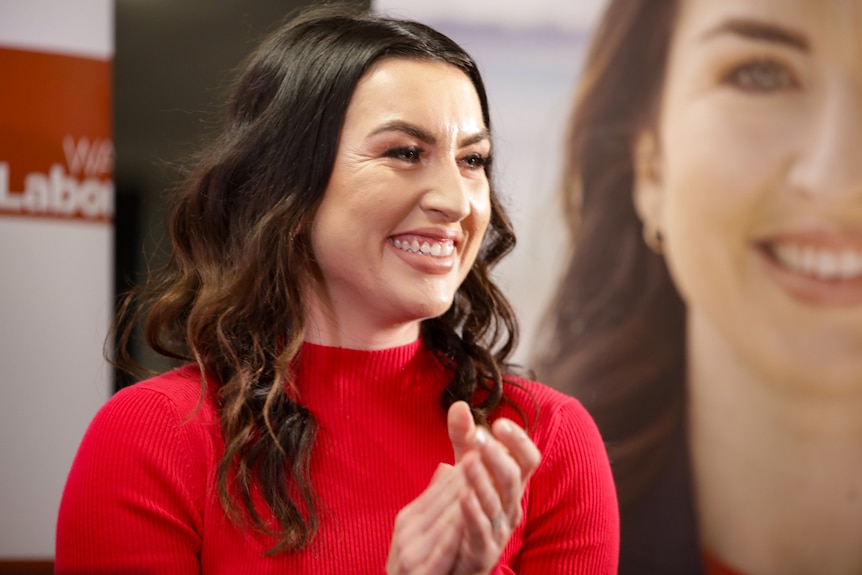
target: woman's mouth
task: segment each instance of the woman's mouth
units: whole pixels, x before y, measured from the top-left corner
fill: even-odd
[[[773,278],[793,298],[807,305],[822,307],[845,307],[862,305],[862,245],[857,241],[802,241],[786,239],[762,245],[761,253]]]
[[[862,251],[848,248],[838,249],[833,249],[789,243],[771,246],[771,252],[778,263],[790,271],[814,278],[827,281],[850,280],[862,277]]]
[[[442,241],[410,239],[405,239],[389,238],[389,242],[398,249],[411,253],[433,257],[449,257],[454,251],[454,242],[450,240]]]

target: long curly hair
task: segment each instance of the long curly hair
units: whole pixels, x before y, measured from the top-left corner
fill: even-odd
[[[201,371],[201,398],[213,382],[216,386],[219,417],[226,447],[218,468],[217,487],[222,506],[232,521],[274,537],[275,543],[270,552],[297,551],[308,544],[319,526],[316,498],[308,470],[317,427],[310,412],[286,393],[294,382],[290,367],[301,351],[309,280],[318,274],[308,233],[333,169],[339,136],[354,88],[368,69],[384,57],[444,62],[464,71],[476,89],[487,128],[491,127],[485,87],[475,61],[452,40],[429,27],[413,21],[376,16],[350,7],[323,7],[300,13],[267,37],[246,62],[231,91],[224,126],[209,147],[198,156],[173,198],[168,229],[172,252],[166,264],[126,295],[116,319],[117,348],[112,355],[115,365],[132,370],[136,365],[128,351],[133,328],[141,323],[147,343],[158,353],[177,362],[195,362]],[[506,362],[517,341],[517,325],[511,307],[490,278],[491,268],[515,245],[515,235],[492,184],[490,225],[475,263],[455,295],[453,304],[442,316],[425,320],[420,327],[426,346],[453,370],[453,379],[441,396],[442,407],[466,399],[478,421],[483,423],[503,398],[503,378],[510,368]],[[268,512],[278,521],[276,528],[252,502],[255,489],[260,492]],[[492,183],[490,164],[485,173]]]
[[[546,319],[548,340],[534,366],[541,380],[580,399],[594,417],[606,443],[623,512],[647,492],[659,474],[683,423],[685,399],[685,309],[662,258],[647,249],[633,202],[634,166],[633,150],[636,135],[656,123],[669,46],[678,0],[611,0],[593,36],[568,127],[566,161],[561,190],[571,234],[572,252]]]

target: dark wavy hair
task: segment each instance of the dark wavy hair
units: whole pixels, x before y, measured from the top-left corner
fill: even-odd
[[[246,62],[231,92],[223,129],[195,162],[174,197],[169,219],[170,259],[144,283],[128,293],[117,316],[115,365],[128,369],[137,367],[128,351],[133,327],[141,322],[148,345],[171,360],[197,363],[202,375],[202,399],[209,381],[216,383],[218,408],[226,449],[218,468],[217,485],[221,503],[231,520],[274,537],[272,553],[299,550],[308,544],[319,526],[315,492],[309,478],[309,462],[317,428],[311,414],[284,391],[293,383],[290,367],[301,351],[305,325],[306,291],[319,271],[312,255],[309,231],[332,171],[341,129],[355,86],[374,63],[388,57],[447,63],[465,72],[478,94],[486,127],[491,128],[485,88],[475,61],[451,39],[418,22],[382,17],[344,6],[316,8],[299,14],[266,38]],[[453,370],[453,379],[441,396],[443,408],[465,399],[481,424],[504,398],[502,388],[506,362],[517,341],[517,325],[511,307],[489,277],[492,266],[515,246],[514,232],[492,185],[490,225],[476,261],[445,314],[422,322],[421,333],[426,345]],[[270,527],[252,501],[253,488],[258,488],[279,527]],[[491,166],[484,168],[491,183]]]
[[[568,125],[566,164],[561,186],[573,245],[568,264],[548,313],[548,342],[534,364],[539,379],[580,399],[593,416],[606,443],[623,512],[647,492],[656,479],[683,424],[685,399],[685,309],[662,258],[647,249],[633,202],[635,136],[656,124],[677,0],[611,0],[594,34]]]

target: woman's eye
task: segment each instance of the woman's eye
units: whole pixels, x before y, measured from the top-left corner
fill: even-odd
[[[473,169],[482,169],[486,167],[490,162],[490,158],[477,153],[467,155],[462,161],[470,168]]]
[[[385,156],[409,162],[418,162],[421,156],[422,150],[415,146],[406,146],[387,150]]]
[[[735,68],[725,75],[723,81],[745,91],[752,92],[770,92],[797,87],[798,83],[793,75],[787,67],[774,61],[765,60],[747,63]]]

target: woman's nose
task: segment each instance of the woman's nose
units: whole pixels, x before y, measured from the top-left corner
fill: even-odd
[[[459,221],[465,218],[470,212],[471,207],[470,200],[470,188],[456,160],[447,160],[435,165],[429,172],[428,176],[429,180],[427,191],[423,194],[420,204],[424,210],[439,214],[447,221]]]
[[[857,195],[862,197],[862,88],[852,86],[852,81],[848,78],[845,82],[837,83],[830,89],[824,91],[818,113],[812,115],[810,129],[802,142],[802,150],[791,172],[791,182],[801,193],[812,196],[834,196]]]

